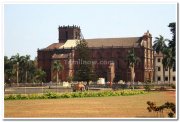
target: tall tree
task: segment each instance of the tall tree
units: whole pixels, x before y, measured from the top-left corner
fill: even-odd
[[[170,86],[171,74],[171,70],[175,64],[173,55],[172,50],[172,48],[168,48],[170,47],[164,49],[164,51],[165,57],[164,57],[162,62],[166,69],[167,67],[169,71],[169,84]]]
[[[174,58],[174,62],[175,64],[176,54],[176,24],[174,21],[173,23],[169,23],[168,27],[169,27],[172,34],[172,40],[169,40],[169,44],[168,44],[171,49],[172,47],[172,55]]]
[[[19,86],[19,70],[20,68],[23,69],[21,68],[23,67],[19,66],[23,64],[23,57],[21,56],[17,53],[14,57],[13,55],[10,60],[14,63],[14,67],[16,70],[17,86],[18,84]]]
[[[161,52],[163,52],[164,48],[168,47],[167,46],[165,42],[170,40],[166,39],[163,39],[165,38],[161,35],[158,36],[160,37],[155,37],[154,46],[153,44],[153,49],[159,54]]]
[[[10,82],[14,79],[13,74],[14,76],[13,68],[13,64],[11,60],[7,58],[9,57],[5,56],[4,57],[4,79],[6,83],[12,83]]]
[[[26,55],[24,58],[24,64],[25,74],[26,84],[28,81],[28,71],[30,68],[30,55]]]
[[[155,39],[154,43],[153,48],[156,52],[157,54],[162,53],[163,55],[163,60],[164,58],[164,53],[163,53],[165,48],[167,47],[165,42],[170,40],[166,39],[164,39],[164,37],[160,35],[159,37],[155,37]],[[163,65],[163,81],[165,81],[165,69]]]
[[[137,63],[138,62],[140,61],[140,58],[136,56],[135,51],[134,53],[134,48],[130,50],[129,49],[126,59],[128,61],[129,69],[130,67],[131,77],[131,81],[133,85],[132,84],[134,90],[134,85],[135,71],[134,72],[135,66]]]
[[[58,85],[59,77],[59,72],[63,70],[63,68],[62,64],[58,61],[54,61],[53,64],[53,71],[56,71],[56,77],[57,83]]]
[[[43,75],[43,74],[38,68],[36,63],[36,59],[34,60],[30,60],[30,55],[21,56],[18,54],[12,56],[11,57],[9,60],[7,56],[4,56],[4,78],[6,83],[11,83],[9,82],[16,81],[18,86],[20,82],[34,82],[36,79],[36,81],[40,79],[41,79],[39,75]]]
[[[28,70],[29,70],[28,74],[29,72],[28,77],[29,75],[28,80],[29,82],[33,82],[34,84],[35,77],[35,73],[37,69],[37,66],[36,68],[35,64],[33,60],[30,60],[29,63],[29,67]]]
[[[35,73],[35,76],[36,82],[45,82],[46,72],[45,72],[41,69],[37,69]]]
[[[90,55],[88,54],[90,54],[89,50],[88,45],[85,39],[81,39],[78,43],[77,41],[76,50],[78,54],[78,60],[80,60],[80,63],[78,67],[78,70],[75,75],[75,80],[81,81],[85,81],[87,82],[87,86],[89,86],[89,82],[90,80],[94,80],[95,74],[93,73],[92,64],[90,59]]]

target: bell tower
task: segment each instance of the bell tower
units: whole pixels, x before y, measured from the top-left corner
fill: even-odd
[[[65,43],[67,40],[72,39],[80,39],[80,34],[81,30],[80,27],[75,25],[71,26],[67,25],[69,26],[59,26],[58,30],[59,32],[59,43]]]

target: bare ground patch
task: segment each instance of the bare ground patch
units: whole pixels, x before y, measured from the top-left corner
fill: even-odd
[[[5,112],[4,114],[5,118],[10,118],[17,117],[24,118],[22,117],[41,118],[74,118],[78,117],[83,118],[91,118],[89,117],[98,118],[109,118],[136,117],[155,117],[156,115],[157,114],[150,113],[146,110],[147,106],[146,102],[149,101],[153,101],[158,105],[160,105],[168,101],[170,102],[174,102],[175,104],[175,92],[169,91],[171,92],[154,92],[147,94],[138,95],[132,96],[122,96],[108,97],[86,98],[77,98],[57,99],[35,100],[9,100],[5,101]]]

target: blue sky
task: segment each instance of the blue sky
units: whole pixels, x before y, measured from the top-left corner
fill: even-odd
[[[176,4],[6,4],[4,7],[4,49],[5,55],[10,56],[20,53],[20,55],[24,55],[29,54],[33,60],[37,54],[37,48],[44,48],[53,43],[58,42],[58,29],[57,29],[59,25],[76,25],[80,26],[83,34],[85,38],[98,38],[129,37],[142,36],[148,29],[153,37],[153,39],[161,34],[166,38],[172,39],[169,28],[167,27],[170,22],[176,22]]]

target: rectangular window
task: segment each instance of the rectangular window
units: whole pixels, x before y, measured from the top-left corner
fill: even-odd
[[[158,67],[158,71],[161,71],[161,67]]]
[[[161,62],[161,60],[162,59],[158,58],[158,62]]]
[[[175,75],[173,78],[173,81],[175,81]]]
[[[161,81],[161,77],[158,77],[158,81]]]
[[[168,81],[168,77],[165,77],[165,81]]]

